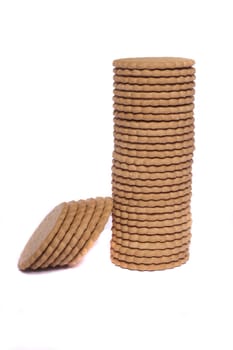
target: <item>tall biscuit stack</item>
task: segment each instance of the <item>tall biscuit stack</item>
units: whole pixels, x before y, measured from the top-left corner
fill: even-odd
[[[194,60],[182,58],[156,58],[142,58],[120,59],[114,61],[114,145],[112,175],[113,215],[111,250],[111,259],[114,264],[125,268],[139,270],[160,270],[179,266],[188,260],[191,235],[191,212],[190,208],[192,184],[192,163],[194,147],[194,95],[195,77]]]

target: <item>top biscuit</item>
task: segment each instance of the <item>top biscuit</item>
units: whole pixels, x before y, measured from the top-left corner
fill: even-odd
[[[182,68],[186,68],[190,67],[195,64],[195,61],[192,59],[176,57],[140,57],[138,58],[125,58],[117,59],[113,61],[113,66],[117,68],[139,69],[169,69]]]
[[[30,267],[43,253],[55,236],[59,230],[67,214],[68,210],[68,203],[64,202],[55,207],[43,220],[34,232],[28,241],[20,257],[18,264],[19,269],[24,270]]]

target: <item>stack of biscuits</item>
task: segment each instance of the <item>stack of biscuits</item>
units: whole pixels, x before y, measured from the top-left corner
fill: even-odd
[[[38,270],[57,267],[74,266],[78,264],[93,245],[103,230],[112,210],[112,198],[108,197],[98,197],[84,200],[66,202],[62,202],[51,210],[41,222],[29,239],[21,254],[18,263],[19,270]]]
[[[188,261],[191,235],[191,212],[190,208],[192,187],[192,166],[194,146],[194,102],[195,70],[193,66],[195,62],[191,59],[170,57],[158,57],[154,58],[138,58],[118,59],[113,62],[114,70],[114,144],[112,173],[113,221],[112,225],[111,258],[112,262],[121,267],[137,270],[161,270],[179,266]]]

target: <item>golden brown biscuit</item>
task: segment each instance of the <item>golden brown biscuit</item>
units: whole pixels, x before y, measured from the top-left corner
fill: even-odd
[[[123,135],[127,135],[148,138],[168,137],[177,136],[190,133],[194,131],[194,124],[192,124],[188,126],[181,127],[174,129],[175,128],[167,129],[138,129],[130,128],[122,126],[119,126],[115,124],[114,127],[114,132],[120,135],[123,134]]]
[[[172,245],[172,242],[181,240],[191,236],[191,223],[190,226],[186,227],[183,231],[173,233],[165,234],[157,234],[159,233],[154,234],[150,233],[150,234],[135,233],[124,231],[115,227],[112,227],[112,236],[122,240],[128,242],[128,244],[132,244],[132,246],[143,243],[163,243],[170,242]]]
[[[132,57],[128,58],[123,58],[115,59],[113,62],[113,66],[118,68],[133,69],[162,69],[160,70],[167,69],[179,69],[192,67],[195,63],[196,62],[192,59],[188,58],[176,57]]]
[[[23,250],[21,254],[19,259],[18,266],[20,270],[25,270],[31,267],[32,264],[41,256],[60,228],[66,216],[68,209],[68,204],[64,202],[56,206],[43,220],[34,232],[28,241]]]
[[[135,159],[134,158],[152,159],[157,158],[171,158],[189,155],[194,153],[194,145],[188,148],[185,148],[177,150],[157,150],[156,145],[154,145],[154,150],[136,150],[120,147],[116,145],[115,144],[114,150],[117,154],[128,157]]]
[[[162,172],[163,173],[174,172],[186,169],[190,166],[191,166],[193,160],[191,160],[181,163],[169,165],[151,165],[153,166],[145,165],[140,165],[128,164],[118,160],[114,159],[113,160],[113,164],[119,168],[123,170],[126,170],[130,172],[152,173],[152,177],[155,173],[159,173],[159,177],[161,173],[161,177],[158,178],[163,178]]]
[[[160,77],[158,78],[165,77],[175,77],[195,75],[195,68],[191,67],[188,68],[186,68],[180,69],[182,68],[176,69],[135,69],[119,68],[115,68],[113,69],[113,73],[117,76],[138,77],[150,77],[148,78],[155,77]]]
[[[191,215],[190,214],[189,218],[180,220],[180,223],[176,225],[171,226],[157,227],[140,227],[132,226],[128,225],[128,222],[126,225],[122,223],[116,222],[113,217],[113,229],[117,229],[117,230],[122,232],[122,236],[124,233],[140,235],[151,235],[153,236],[158,235],[162,236],[163,235],[173,235],[187,230],[190,229],[192,221],[191,219]]]
[[[161,130],[168,129],[175,129],[187,127],[195,125],[194,124],[194,120],[193,116],[189,118],[183,120],[167,121],[138,121],[119,118],[116,116],[114,119],[114,124],[118,126],[119,127],[135,129],[140,130],[158,130],[163,129]]]
[[[134,192],[129,192],[121,190],[118,189],[114,187],[112,188],[113,192],[113,198],[116,194],[118,197],[122,197],[128,199],[135,200],[136,205],[138,201],[153,202],[153,201],[158,203],[159,202],[163,200],[166,204],[164,205],[169,205],[170,201],[189,194],[191,191],[191,183],[187,183],[187,187],[177,191],[171,192],[148,193]]]
[[[123,232],[112,227],[112,239],[117,242],[119,242],[124,246],[134,248],[144,247],[148,249],[153,246],[156,249],[168,248],[170,247],[179,246],[183,243],[180,242],[188,242],[191,238],[191,232],[190,228],[185,231],[177,233],[166,235],[161,235],[157,234],[153,235],[132,234],[132,233]]]
[[[181,134],[179,135],[166,136],[159,135],[161,136],[140,136],[123,134],[119,132],[114,131],[114,139],[129,143],[133,143],[137,144],[139,143],[156,145],[157,144],[164,144],[177,143],[189,141],[189,140],[194,138],[194,129],[189,131],[191,132]]]
[[[190,206],[191,200],[190,202],[190,198],[184,202],[179,204],[180,205],[166,206],[163,207],[159,206],[146,206],[142,207],[138,206],[133,206],[122,204],[120,200],[116,197],[114,199],[114,209],[117,209],[123,211],[127,213],[144,214],[165,214],[179,212],[186,208]]]
[[[114,169],[113,168],[112,175],[112,180],[116,182],[124,185],[142,187],[156,187],[173,186],[179,184],[186,183],[186,182],[191,180],[192,179],[192,175],[191,171],[186,175],[172,178],[160,179],[133,179],[120,176],[119,176],[114,173]]]
[[[156,196],[165,195],[167,193],[169,194],[173,192],[177,192],[185,190],[187,188],[191,188],[192,183],[191,179],[183,183],[177,184],[174,185],[170,184],[166,186],[158,186],[160,187],[152,186],[147,187],[145,186],[134,186],[120,183],[113,178],[112,183],[112,189],[115,191],[121,191],[127,193],[131,193],[136,195],[141,194],[150,195],[155,194]]]
[[[113,213],[112,217],[113,225],[113,227],[115,223],[118,224],[130,227],[136,229],[140,228],[144,228],[159,229],[163,230],[164,229],[168,229],[172,230],[173,227],[178,226],[185,224],[190,221],[191,215],[190,208],[186,209],[188,210],[184,210],[184,215],[183,213],[179,214],[183,216],[179,217],[175,217],[170,219],[163,219],[163,216],[159,217],[157,215],[155,220],[148,221],[141,221],[137,219],[133,219],[120,217]],[[116,214],[120,215],[119,213]]]
[[[125,105],[117,103],[114,103],[113,107],[114,109],[114,113],[115,115],[115,111],[128,113],[139,114],[144,114],[148,115],[153,114],[157,115],[166,114],[178,114],[190,112],[193,112],[194,108],[194,104],[190,103],[185,105],[167,106],[153,106],[155,107],[149,106],[135,106]]]
[[[170,256],[182,253],[183,252],[188,252],[190,243],[190,241],[187,242],[182,244],[181,246],[177,246],[168,248],[156,249],[150,248],[148,249],[144,247],[139,246],[139,248],[132,248],[123,246],[113,240],[111,240],[111,247],[114,251],[124,255],[135,257],[143,258],[150,258],[159,257]],[[162,242],[161,245],[163,245]],[[150,244],[147,245],[150,246]]]
[[[181,191],[178,193],[176,193],[177,196],[173,198],[158,199],[158,198],[157,194],[149,195],[149,200],[147,195],[142,195],[140,200],[137,195],[135,199],[133,195],[132,194],[131,198],[124,197],[124,193],[119,193],[121,194],[116,193],[116,191],[113,192],[113,198],[114,202],[116,200],[122,204],[132,206],[145,208],[143,207],[161,207],[161,208],[169,206],[179,205],[188,201],[190,201],[192,194],[190,190],[185,191]]]
[[[193,80],[193,82],[181,84],[175,84],[163,85],[159,84],[151,85],[141,85],[133,84],[115,83],[113,84],[114,88],[115,89],[123,91],[136,92],[166,92],[181,91],[190,90],[194,88],[195,87],[195,83]]]
[[[122,76],[114,75],[113,79],[115,83],[133,84],[138,85],[163,85],[178,84],[191,83],[195,81],[195,76],[194,74],[192,75],[183,76],[165,77],[150,77],[126,76]]]
[[[194,137],[192,136],[189,140],[181,142],[167,143],[146,144],[144,143],[136,143],[119,140],[115,137],[114,142],[115,146],[123,148],[127,150],[144,151],[149,151],[147,152],[154,151],[164,151],[183,150],[192,147],[194,147]]]
[[[169,222],[173,220],[178,219],[185,216],[185,215],[190,214],[190,205],[188,205],[184,208],[177,211],[175,211],[168,213],[146,213],[148,212],[140,213],[134,213],[115,208],[115,202],[114,204],[112,214],[113,217],[118,219],[119,221],[124,220],[124,221],[128,220],[132,222],[133,220],[136,223],[140,222],[140,225],[145,226],[143,225],[147,226],[148,224],[153,225],[153,223],[156,227],[158,221],[163,221],[160,225],[165,225],[168,219]]]
[[[172,108],[173,112],[171,113],[165,113],[167,114],[161,113],[154,114],[152,113],[134,113],[115,110],[114,109],[114,114],[115,118],[120,119],[131,121],[142,122],[167,122],[182,121],[188,119],[193,118],[194,115],[193,108],[188,107],[186,108],[191,110],[184,112],[178,112],[177,109]],[[162,110],[166,112],[166,109],[162,108],[164,109]],[[122,109],[122,106],[119,107]],[[157,108],[155,111],[157,112]]]
[[[192,104],[194,101],[194,96],[174,99],[132,99],[115,96],[113,98],[114,103],[120,105],[133,107],[132,106],[146,107],[144,108],[151,107],[158,107],[165,106],[163,107],[177,106],[175,107],[180,106]]]
[[[120,267],[131,270],[144,271],[155,271],[169,269],[173,268],[178,267],[187,262],[189,258],[189,253],[182,258],[178,260],[168,262],[168,263],[157,264],[153,264],[149,263],[150,264],[140,263],[133,263],[116,258],[115,256],[116,255],[111,252],[111,260],[113,264]]]
[[[160,157],[154,158],[139,158],[127,156],[119,154],[115,151],[113,153],[113,158],[119,162],[130,165],[139,166],[151,167],[154,166],[160,168],[158,167],[166,167],[163,169],[167,169],[169,172],[168,168],[176,165],[178,166],[181,164],[187,164],[187,162],[191,161],[193,157],[193,152],[192,152],[188,154],[179,156],[164,158],[158,158]]]
[[[185,250],[179,253],[166,256],[156,256],[148,257],[144,256],[140,257],[126,254],[127,253],[121,253],[120,251],[116,251],[112,246],[111,249],[111,254],[117,259],[125,261],[130,263],[143,264],[161,264],[179,260],[183,258],[187,255],[189,251],[187,246]]]
[[[124,247],[132,249],[151,250],[153,251],[158,250],[162,250],[173,249],[177,247],[180,247],[189,243],[191,238],[191,234],[190,233],[185,236],[181,237],[178,239],[171,240],[165,241],[158,241],[152,242],[148,241],[144,242],[141,241],[124,239],[123,237],[119,238],[118,236],[113,233],[112,237],[112,241]]]
[[[129,99],[154,99],[158,100],[163,99],[178,99],[192,96],[196,93],[194,89],[185,90],[173,91],[165,92],[161,91],[153,92],[143,92],[141,91],[137,92],[133,91],[129,91],[114,89],[113,92],[114,96],[116,96]]]

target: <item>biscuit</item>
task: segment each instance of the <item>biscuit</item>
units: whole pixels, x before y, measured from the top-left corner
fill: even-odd
[[[163,180],[178,178],[185,176],[191,173],[192,169],[192,162],[187,162],[187,166],[183,169],[177,171],[159,172],[150,173],[146,172],[134,171],[129,171],[121,168],[121,164],[119,164],[119,162],[113,160],[112,171],[112,173],[113,177],[114,175],[129,179],[138,180],[143,180],[141,181],[147,180],[151,181],[156,180]]]
[[[166,186],[148,186],[150,187],[142,186],[133,186],[125,184],[122,184],[117,181],[116,182],[114,178],[112,180],[112,187],[114,190],[122,191],[125,193],[130,193],[134,195],[141,194],[151,195],[154,194],[157,196],[169,194],[187,189],[191,188],[192,183],[191,179],[183,183],[177,184],[174,185],[170,184]]]
[[[140,85],[134,84],[114,83],[113,85],[114,89],[123,91],[136,92],[166,92],[181,91],[190,90],[194,88],[195,87],[195,83],[193,80],[193,82],[181,84],[175,84],[163,85],[159,84],[151,85]]]
[[[134,245],[147,243],[150,244],[170,243],[173,244],[175,240],[176,241],[177,241],[191,237],[191,222],[189,227],[188,225],[183,231],[182,231],[174,233],[164,234],[145,234],[139,233],[141,234],[123,231],[115,227],[112,227],[112,236],[122,240],[123,241],[127,242],[127,244],[131,244]]]
[[[140,143],[136,143],[118,140],[115,136],[114,142],[115,146],[123,148],[127,150],[144,151],[166,151],[181,150],[186,149],[192,147],[194,147],[194,136],[190,136],[192,137],[188,140],[183,142],[165,143],[159,144],[161,143],[152,144]]]
[[[184,76],[164,77],[152,77],[122,76],[114,75],[113,79],[115,83],[133,84],[138,85],[163,85],[178,84],[191,83],[195,81],[195,74],[191,75]]]
[[[155,77],[160,77],[158,78],[165,77],[174,77],[187,76],[194,75],[195,73],[195,68],[191,67],[187,68],[180,69],[182,68],[176,69],[139,69],[115,68],[113,69],[113,73],[117,76],[138,77],[150,77],[148,78]]]
[[[188,119],[193,118],[194,115],[193,108],[187,107],[184,108],[189,109],[189,111],[179,112],[173,108],[173,112],[165,114],[163,113],[152,114],[148,113],[147,114],[126,112],[122,111],[114,110],[114,114],[115,118],[120,119],[131,121],[142,122],[165,122],[182,121]],[[168,107],[171,108],[173,107]]]
[[[43,253],[52,240],[59,230],[64,220],[68,210],[68,205],[65,201],[55,207],[42,221],[29,239],[24,248],[21,254],[18,262],[18,266],[20,270],[25,270],[31,267],[31,266]]]
[[[182,196],[184,196],[191,192],[191,182],[187,182],[182,189],[176,191],[155,193],[157,192],[147,193],[127,191],[121,190],[113,186],[113,196],[115,195],[128,199],[135,200],[137,204],[138,199],[139,200],[148,201],[162,201],[160,200],[168,201],[173,200]],[[164,205],[169,205],[168,203]]]
[[[142,256],[137,256],[129,255],[125,253],[121,253],[120,251],[116,251],[112,246],[111,248],[111,254],[117,259],[118,259],[129,262],[129,263],[146,264],[159,264],[168,263],[172,261],[181,259],[185,257],[188,253],[188,249],[187,248],[183,251],[179,253],[166,256],[154,256],[150,257]]]
[[[116,222],[113,217],[113,228],[118,230],[122,232],[122,234],[125,232],[130,234],[145,235],[171,235],[190,229],[191,225],[191,216],[190,214],[189,219],[187,216],[181,220],[179,220],[180,223],[176,225],[171,226],[155,227],[148,227],[132,226],[127,223],[127,224]]]
[[[153,173],[153,175],[156,173],[170,172],[183,170],[190,166],[191,166],[193,160],[190,160],[183,163],[174,164],[170,165],[164,165],[158,166],[160,165],[155,166],[151,166],[147,165],[148,166],[142,165],[137,165],[124,163],[113,158],[113,165],[114,165],[123,170],[125,170],[135,172],[149,173]],[[164,177],[159,177],[162,178]]]
[[[194,124],[194,120],[193,116],[189,118],[184,120],[170,121],[142,121],[126,120],[119,118],[115,117],[114,120],[114,124],[118,126],[119,127],[135,129],[142,130],[158,130],[163,129],[161,130],[168,129],[175,129],[187,127],[195,125]]]
[[[120,135],[128,135],[130,136],[154,138],[163,137],[178,136],[186,134],[191,133],[194,131],[194,124],[184,127],[180,127],[175,129],[171,128],[167,129],[140,129],[128,128],[123,126],[119,126],[115,124],[114,127],[114,132]]]
[[[192,59],[179,57],[137,57],[133,58],[129,57],[131,58],[125,58],[115,59],[113,62],[113,66],[118,68],[135,69],[171,69],[188,68],[192,67],[195,63],[196,62]]]
[[[113,100],[115,104],[126,106],[135,107],[133,106],[140,107],[146,107],[144,108],[151,107],[158,107],[165,106],[163,107],[178,106],[189,105],[193,103],[194,102],[194,98],[193,96],[189,97],[169,99],[132,99],[115,96],[113,96]]]
[[[186,202],[191,199],[192,194],[190,190],[188,189],[184,191],[180,191],[179,193],[175,192],[176,195],[177,193],[177,197],[168,199],[169,198],[162,199],[158,199],[158,196],[154,193],[153,196],[149,196],[150,200],[146,197],[149,197],[146,195],[141,195],[142,199],[136,198],[125,198],[124,193],[120,193],[120,196],[115,190],[113,193],[113,198],[114,202],[116,200],[124,205],[139,207],[155,207],[155,206],[163,208],[164,207],[178,205]]]
[[[149,179],[145,180],[135,179],[126,178],[121,176],[116,175],[113,169],[112,174],[112,180],[118,183],[134,187],[134,186],[139,187],[149,187],[147,188],[154,187],[161,187],[172,186],[182,184],[187,182],[188,181],[192,180],[192,175],[191,171],[186,175],[180,177],[176,177],[172,179],[166,178],[168,179],[154,179],[156,180]]]
[[[156,249],[150,248],[152,249],[147,249],[143,247],[137,248],[132,248],[123,246],[112,239],[111,242],[111,247],[114,251],[124,255],[142,258],[146,258],[163,257],[167,256],[166,257],[182,253],[183,252],[187,252],[189,248],[190,242],[190,241],[187,242],[179,246],[168,248]]]
[[[33,270],[44,268],[48,267],[51,261],[52,263],[53,259],[53,253],[56,249],[60,242],[62,240],[69,229],[75,216],[77,209],[77,202],[73,201],[69,202],[68,203],[68,209],[67,214],[59,230],[50,243],[44,251],[43,254],[29,267]]]
[[[172,157],[164,158],[139,158],[121,155],[114,151],[113,154],[113,158],[118,161],[122,163],[125,163],[129,165],[144,166],[149,166],[147,167],[154,166],[159,166],[157,167],[164,166],[168,166],[177,165],[181,163],[186,163],[191,160],[192,160],[193,156],[193,155],[192,151],[190,154]]]
[[[157,264],[153,264],[149,263],[150,264],[140,263],[133,263],[116,258],[114,253],[113,255],[111,252],[111,259],[112,263],[119,267],[131,270],[144,271],[156,271],[161,270],[170,269],[181,266],[181,265],[186,263],[188,261],[189,257],[189,253],[179,260],[171,261],[168,263]]]
[[[115,144],[114,150],[117,154],[128,157],[133,158],[143,158],[148,160],[151,159],[157,158],[161,159],[166,158],[171,158],[193,154],[194,150],[194,145],[188,148],[185,148],[176,150],[157,150],[156,145],[154,145],[154,150],[145,150],[147,149],[141,150],[131,149],[120,147],[116,145]]]
[[[190,233],[178,239],[160,242],[161,241],[153,242],[147,242],[149,241],[143,242],[130,240],[122,238],[120,238],[113,234],[112,237],[112,241],[124,247],[132,249],[151,250],[165,250],[183,246],[184,245],[189,243],[191,238],[191,234]]]
[[[160,91],[154,92],[141,92],[143,91],[137,92],[133,91],[129,91],[114,89],[113,92],[114,96],[117,96],[122,98],[131,99],[154,99],[158,100],[163,99],[169,100],[170,99],[178,99],[192,96],[196,93],[194,89],[165,92]]]
[[[161,219],[155,218],[157,219],[151,221],[147,220],[148,221],[142,221],[138,220],[138,218],[134,220],[129,218],[123,218],[118,216],[114,213],[112,214],[113,227],[115,223],[117,223],[121,225],[125,225],[129,227],[130,228],[136,228],[134,229],[142,228],[161,229],[161,230],[170,228],[171,229],[173,228],[172,227],[187,223],[189,220],[190,222],[191,215],[190,209],[189,207],[183,215],[179,217],[175,217],[170,219],[166,219],[166,217]]]
[[[51,264],[52,267],[60,266],[59,265],[62,260],[69,252],[70,246],[71,248],[71,243],[75,236],[75,239],[79,239],[77,235],[81,235],[82,231],[78,230],[83,220],[85,220],[86,208],[88,200],[79,200],[78,202],[78,206],[76,214],[71,226],[68,232],[64,238],[60,243],[59,247],[56,251],[55,258]]]
[[[141,136],[124,134],[119,132],[114,131],[114,139],[130,143],[157,144],[162,144],[173,143],[184,142],[189,140],[193,138],[195,133],[194,134],[194,129],[189,132],[178,135],[166,136]]]
[[[136,114],[165,114],[177,114],[189,112],[193,112],[194,108],[194,104],[190,103],[185,105],[165,106],[137,106],[125,105],[117,103],[113,103],[114,112],[115,115],[115,111],[131,113]]]
[[[100,234],[103,230],[111,213],[112,207],[112,200],[110,197],[106,197],[108,198],[105,198],[104,208],[100,217],[94,229],[88,239],[84,238],[85,234],[84,232],[83,239],[84,244],[81,249],[76,255],[69,263],[69,266],[72,267],[78,264],[83,257],[89,250],[94,244],[95,242],[98,238]]]
[[[165,214],[178,212],[190,206],[190,199],[178,205],[160,207],[158,206],[148,206],[150,207],[144,206],[145,207],[135,206],[125,205],[120,202],[116,197],[114,200],[114,209],[117,209],[123,211],[127,213],[140,214]]]
[[[115,208],[114,204],[112,214],[114,217],[119,219],[119,222],[121,219],[126,220],[130,220],[137,222],[139,221],[145,225],[153,223],[157,223],[157,221],[163,221],[177,219],[184,216],[188,214],[190,214],[190,205],[187,205],[186,208],[181,209],[178,211],[176,211],[168,213],[135,213],[124,211],[120,209]]]

